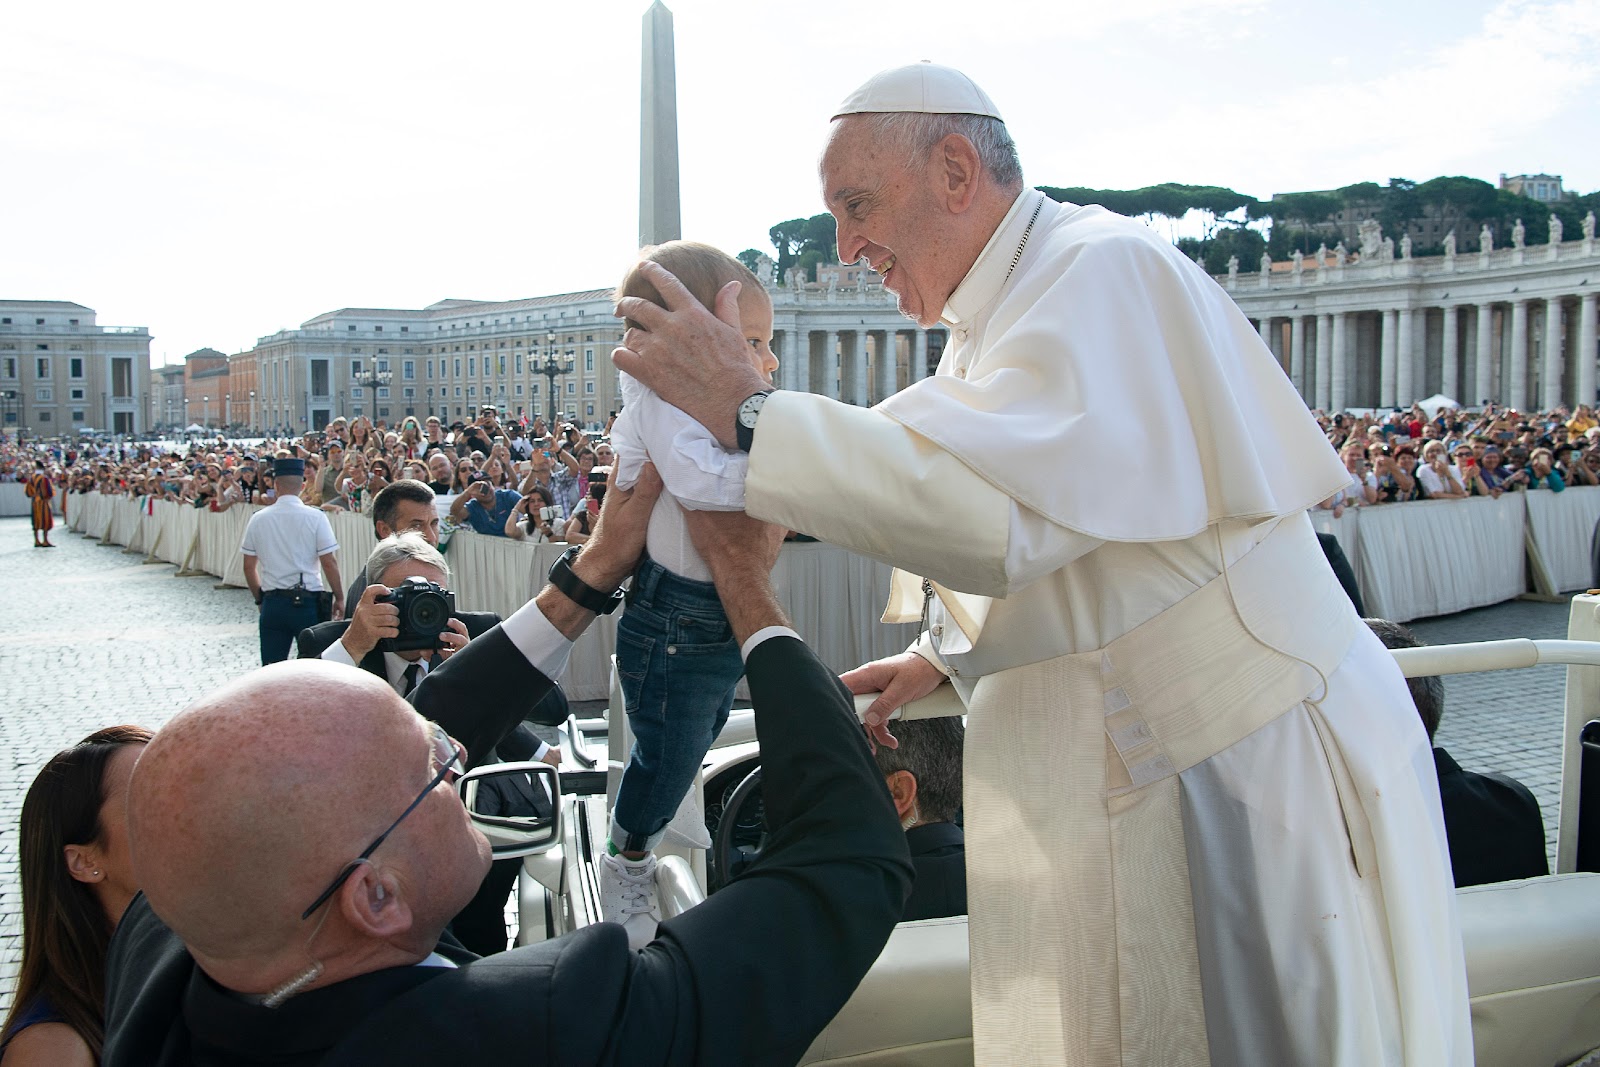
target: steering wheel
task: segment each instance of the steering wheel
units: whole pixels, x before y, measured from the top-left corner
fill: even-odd
[[[725,886],[737,872],[734,868],[735,843],[741,822],[748,817],[745,812],[761,802],[762,767],[757,766],[739,784],[725,803],[708,858],[707,891],[708,895]],[[760,854],[759,845],[754,850],[743,851],[740,869]],[[760,840],[764,845],[765,833],[763,829]]]

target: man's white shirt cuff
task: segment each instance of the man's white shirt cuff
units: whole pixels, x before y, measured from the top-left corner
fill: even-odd
[[[747,661],[750,655],[759,644],[776,637],[791,637],[801,641],[800,635],[793,629],[787,626],[773,625],[758,630],[745,640],[740,649],[742,659]]]
[[[503,631],[530,664],[553,682],[565,671],[574,643],[566,638],[546,617],[533,600],[529,601],[502,623]]]
[[[336,640],[320,654],[319,658],[326,661],[340,663],[354,667],[358,665],[340,640]]]

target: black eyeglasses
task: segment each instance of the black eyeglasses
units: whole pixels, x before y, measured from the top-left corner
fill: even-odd
[[[355,860],[351,861],[302,914],[302,920],[306,919],[330,899],[358,867],[374,853],[394,831],[450,773],[453,767],[458,765],[465,770],[466,754],[439,724],[431,723],[433,748],[430,761],[439,765],[438,773],[393,823],[376,838]]]

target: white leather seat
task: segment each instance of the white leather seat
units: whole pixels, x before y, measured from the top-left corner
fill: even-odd
[[[1456,892],[1465,943],[1476,1059],[1480,1067],[1539,1067],[1568,1064],[1600,1046],[1600,874],[1580,872],[1465,888]]]
[[[1458,890],[1457,898],[1465,945],[1477,1063],[1482,1067],[1563,1067],[1600,1045],[1600,874],[1565,874]],[[800,1063],[867,1065],[876,1067],[964,1067],[973,1063],[965,917],[904,923],[894,931],[882,955],[846,1006],[810,1047]]]

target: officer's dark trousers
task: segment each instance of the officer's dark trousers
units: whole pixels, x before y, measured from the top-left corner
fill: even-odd
[[[300,606],[295,606],[292,598],[268,596],[263,599],[260,610],[260,652],[263,665],[287,660],[292,643],[302,629],[317,624],[319,620],[316,593],[307,593],[301,600]]]

